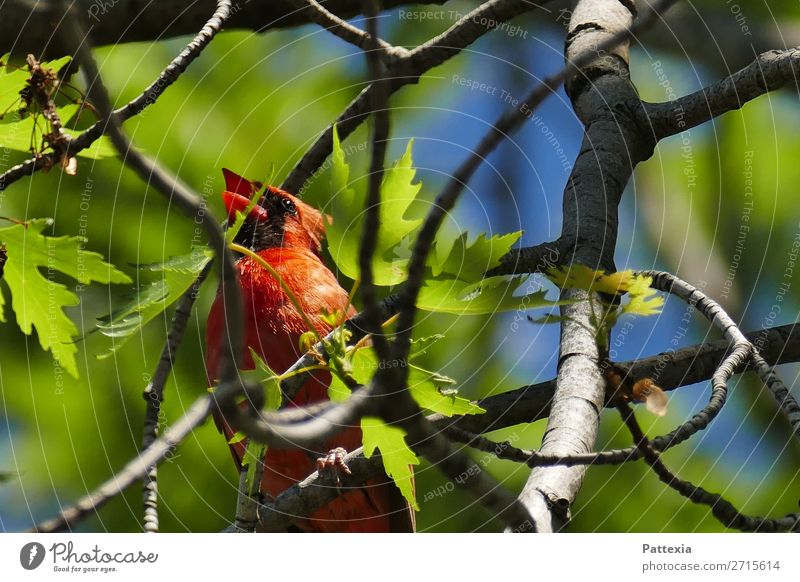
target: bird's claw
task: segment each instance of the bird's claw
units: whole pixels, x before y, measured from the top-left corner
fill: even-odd
[[[326,472],[332,472],[336,479],[337,486],[340,484],[340,472],[350,475],[351,471],[345,461],[345,457],[348,451],[341,447],[331,449],[325,457],[321,457],[316,459],[318,473],[321,475]]]

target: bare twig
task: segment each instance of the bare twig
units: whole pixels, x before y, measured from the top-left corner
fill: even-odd
[[[110,498],[145,475],[147,467],[161,460],[207,416],[210,405],[207,397],[196,403],[189,412],[149,449],[96,491],[65,511],[61,518],[36,526],[39,531],[53,531],[67,529],[97,509]],[[488,411],[484,414],[449,418],[433,415],[428,419],[452,438],[457,433],[449,432],[452,428],[479,433],[546,418],[555,383],[551,381],[489,397],[476,403]],[[693,346],[633,362],[620,363],[634,378],[655,377],[665,390],[708,380],[729,349],[731,341],[721,340],[712,343]],[[260,526],[269,530],[284,528],[293,516],[307,515],[339,495],[334,487],[310,489],[301,483],[281,494],[271,506],[276,511],[261,511]],[[800,327],[788,325],[747,334],[748,340],[758,343],[766,361],[772,365],[800,360]],[[638,448],[631,448],[576,455],[561,456],[529,451],[526,461],[533,466],[559,465],[616,464],[641,457]],[[356,486],[384,472],[379,456],[365,460],[357,450],[347,457],[354,475],[345,479],[345,486]],[[294,423],[317,417],[335,405],[329,403],[318,406],[282,411],[281,421]],[[663,450],[670,441],[662,437],[649,443],[656,450]],[[302,482],[308,485],[316,480],[315,473],[312,479]],[[196,410],[199,405],[204,411],[198,415]],[[187,423],[190,428],[180,430]]]
[[[406,85],[416,83],[422,75],[456,55],[464,48],[488,32],[514,17],[545,4],[551,0],[541,0],[537,3],[530,0],[491,0],[484,3],[463,17],[446,31],[414,49],[404,58],[388,69],[386,77],[392,79],[388,92],[393,93]],[[353,100],[335,122],[328,126],[301,158],[283,182],[282,188],[291,192],[300,192],[304,184],[323,163],[332,150],[334,125],[343,141],[369,116],[373,88],[369,85]]]
[[[111,101],[103,84],[95,61],[90,52],[85,34],[77,17],[71,17],[65,24],[65,34],[77,48],[77,59],[87,80],[88,91],[104,121],[105,131],[126,163],[146,181],[204,229],[218,262],[225,316],[225,329],[221,340],[224,349],[220,376],[222,383],[233,384],[238,378],[238,364],[241,359],[243,347],[243,314],[242,299],[233,255],[226,243],[224,234],[219,225],[205,210],[201,198],[175,176],[135,149],[122,131],[118,117],[112,113]],[[230,0],[218,0],[218,7],[223,21],[230,10]]]
[[[143,111],[146,107],[154,103],[167,88],[172,85],[208,44],[220,30],[223,22],[230,13],[229,2],[218,2],[216,11],[205,23],[200,31],[190,42],[170,63],[159,76],[143,93],[120,109],[114,111],[114,118],[120,124]],[[45,167],[49,167],[60,160],[56,152],[30,159],[9,169],[0,176],[0,192],[23,176],[30,175]],[[71,139],[64,155],[72,156],[89,147],[102,136],[105,130],[105,122],[100,120],[84,131],[78,137]]]
[[[210,0],[190,2],[183,0],[161,0],[150,2],[138,0],[74,0],[77,10],[88,17],[95,46],[118,45],[122,43],[163,41],[174,37],[191,35],[201,28],[210,9]],[[3,3],[3,17],[0,21],[0,55],[10,51],[16,54],[41,53],[44,49],[52,56],[63,56],[64,48],[53,38],[51,20],[45,9],[33,13],[30,7],[37,4],[36,0],[18,1]],[[278,29],[305,25],[310,22],[308,13],[297,9],[287,0],[241,1],[235,4],[235,9],[226,23],[226,30],[248,30],[259,33]],[[351,18],[361,12],[361,0],[325,0],[326,8],[345,18]],[[421,5],[433,6],[443,4],[445,0],[385,0],[384,7],[391,8],[406,5],[411,9]],[[55,21],[59,21],[61,14],[55,14]],[[38,2],[39,7],[49,3]]]
[[[167,458],[176,446],[180,443],[198,426],[204,422],[211,412],[213,403],[212,397],[206,396],[196,400],[182,418],[175,423],[159,438],[105,482],[71,506],[62,510],[56,518],[41,522],[33,527],[32,531],[48,533],[70,530],[128,487],[137,482],[147,475],[149,468]]]
[[[104,119],[104,130],[109,132],[113,143],[131,166],[189,215],[195,217],[206,231],[219,262],[226,312],[226,344],[231,350],[223,350],[222,380],[224,388],[217,391],[217,396],[232,400],[239,389],[237,363],[241,356],[242,318],[241,298],[232,256],[225,243],[224,235],[218,225],[203,211],[199,198],[175,178],[133,149],[119,127],[119,120],[112,114],[110,100],[99,76],[97,66],[89,50],[86,36],[78,17],[71,13],[65,2],[67,18],[63,32],[67,45],[77,48],[77,56],[89,85],[89,92]],[[81,500],[74,506],[63,511],[60,516],[37,527],[38,531],[67,529],[135,481],[143,477],[209,414],[212,396],[197,401],[186,415],[161,438],[153,441],[119,473],[94,492]],[[162,386],[171,366],[171,357],[167,356],[168,363],[158,367],[159,381]],[[223,21],[230,9],[230,1],[220,0],[217,7]],[[170,353],[177,348],[181,333],[177,332],[174,346],[168,342],[166,350]]]
[[[548,417],[556,386],[555,379],[537,384],[525,386],[479,400],[475,403],[487,411],[483,414],[447,417],[438,414],[428,417],[440,428],[452,425],[473,433],[481,433],[496,430],[517,424],[534,422]],[[634,382],[644,378],[651,378],[663,389],[667,391],[709,380],[730,350],[730,340],[724,339],[713,342],[686,347],[675,351],[670,351],[635,361],[618,363],[619,367],[628,370],[629,376]],[[761,339],[762,354],[769,365],[800,361],[800,326],[788,325],[745,334],[748,341],[757,342]],[[653,440],[655,446],[659,441]]]
[[[367,50],[375,50],[375,43],[380,50],[380,57],[386,64],[391,64],[407,56],[410,52],[402,47],[397,47],[375,36],[376,43],[370,41],[370,33],[360,29],[335,15],[315,0],[288,0],[299,9],[306,9],[302,11],[311,20],[343,40],[359,48]],[[368,18],[374,17],[374,13],[364,10],[364,14]]]
[[[781,409],[792,428],[794,437],[800,440],[800,406],[785,384],[775,371],[773,367],[768,364],[763,357],[754,346],[754,351],[751,359],[756,371],[764,385],[779,405]]]
[[[726,384],[735,370],[744,364],[752,361],[757,372],[767,388],[779,404],[782,411],[792,425],[794,437],[800,438],[800,406],[780,379],[759,354],[756,348],[741,332],[736,324],[724,311],[720,305],[689,284],[668,273],[658,272],[644,272],[643,274],[653,277],[653,287],[671,293],[693,306],[725,334],[733,343],[733,351],[720,365],[712,380],[712,401],[704,411],[710,415],[707,420],[696,419],[679,428],[678,432],[688,437],[696,427],[701,427],[713,418],[724,403],[726,392]]]
[[[346,401],[328,406],[318,413],[319,407],[315,406],[309,407],[315,412],[310,414],[307,409],[299,415],[297,411],[287,410],[276,412],[251,411],[248,415],[235,406],[228,407],[233,410],[224,410],[235,423],[236,428],[253,440],[281,448],[309,448],[331,437],[350,426],[356,425],[358,420],[364,415],[375,414],[378,409],[373,386],[361,386],[355,390]],[[297,420],[301,414],[304,418]]]
[[[395,423],[406,431],[411,448],[423,455],[449,477],[465,474],[469,477],[462,484],[477,500],[505,520],[509,527],[518,527],[530,521],[523,507],[465,455],[454,450],[446,438],[436,432],[422,415],[421,411],[407,389],[408,371],[406,367],[380,368],[373,379],[376,385],[376,395],[381,397],[379,415],[388,422]],[[377,3],[367,0],[368,28],[371,44],[367,53],[372,84],[374,123],[372,142],[372,154],[366,216],[359,259],[362,279],[361,288],[364,299],[368,330],[373,334],[373,342],[378,354],[384,361],[396,356],[402,361],[407,360],[408,350],[394,342],[394,354],[390,351],[388,342],[380,333],[379,310],[373,283],[372,259],[378,238],[380,210],[380,190],[383,173],[383,164],[389,127],[387,104],[389,85],[382,75],[378,53],[381,49],[377,42]]]
[[[755,61],[743,69],[722,80],[689,95],[664,103],[646,103],[642,112],[641,123],[643,127],[651,127],[657,140],[685,131],[732,110],[739,109],[748,102],[764,94],[778,89],[791,83],[796,85],[800,76],[800,49],[793,48],[785,50],[774,50],[759,54]]]
[[[184,332],[200,287],[210,271],[213,263],[209,263],[202,271],[190,288],[179,298],[163,350],[156,369],[143,394],[146,404],[142,442],[142,450],[146,449],[158,438],[161,408],[165,383],[173,367],[175,354],[182,341]],[[149,469],[143,483],[143,498],[144,512],[143,527],[146,532],[154,533],[159,531],[158,508],[157,465],[153,464]]]
[[[659,455],[651,446],[638,423],[632,409],[624,402],[618,401],[616,405],[619,412],[632,435],[637,447],[647,463],[654,471],[661,481],[680,494],[695,503],[705,505],[711,508],[712,515],[727,527],[748,532],[798,531],[800,524],[800,513],[795,513],[776,519],[743,515],[728,501],[718,494],[711,493],[700,487],[679,478],[666,467]]]
[[[364,307],[365,324],[367,332],[372,335],[373,345],[382,362],[391,360],[391,353],[389,343],[381,331],[380,311],[373,276],[373,258],[379,237],[380,222],[381,188],[384,172],[384,163],[390,124],[388,105],[388,82],[384,77],[380,57],[382,49],[378,41],[377,23],[379,8],[377,0],[365,0],[365,13],[367,17],[367,38],[365,46],[371,85],[374,87],[372,100],[373,122],[371,141],[371,158],[365,214],[359,252],[360,289]]]

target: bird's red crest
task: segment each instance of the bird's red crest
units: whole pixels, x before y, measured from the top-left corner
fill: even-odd
[[[234,221],[237,212],[244,212],[250,204],[253,194],[262,189],[262,182],[251,181],[225,168],[222,169],[226,184],[226,189],[222,195],[224,204],[230,221]],[[267,210],[257,204],[250,210],[249,216],[254,217],[257,221],[266,220],[268,217]]]
[[[269,217],[269,210],[261,205],[265,197],[276,197],[289,200],[295,205],[297,212],[293,220],[285,222],[282,226],[283,230],[283,244],[287,246],[296,246],[308,248],[319,255],[322,250],[322,241],[325,235],[326,224],[330,222],[330,217],[326,215],[292,195],[274,186],[265,186],[260,182],[249,180],[223,167],[226,189],[222,195],[230,223],[234,222],[237,212],[244,213],[251,202],[253,194],[264,189],[263,195],[259,198],[258,203],[250,209],[248,217],[260,222],[266,222]]]

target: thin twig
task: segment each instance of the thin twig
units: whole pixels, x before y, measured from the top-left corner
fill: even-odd
[[[123,107],[114,111],[114,116],[120,124],[143,111],[146,107],[154,103],[168,87],[172,85],[203,50],[219,31],[230,12],[230,1],[218,1],[216,10],[200,31],[168,65],[144,92]],[[56,152],[29,159],[9,169],[0,176],[0,192],[24,176],[29,175],[45,167],[50,167],[60,160]],[[65,154],[70,157],[89,147],[102,136],[105,130],[105,122],[101,119],[70,141]]]
[[[118,119],[111,109],[111,101],[102,81],[95,61],[89,49],[88,40],[78,18],[74,15],[65,22],[65,35],[77,49],[77,59],[83,70],[88,86],[87,92],[92,98],[105,123],[104,129],[127,165],[137,172],[139,176],[203,228],[218,262],[225,316],[225,328],[221,341],[224,348],[220,376],[222,383],[233,384],[238,378],[238,366],[243,352],[243,306],[233,254],[226,243],[224,233],[217,222],[205,210],[202,199],[175,176],[134,148],[122,130]],[[230,12],[230,0],[218,0],[218,9],[224,18]]]
[[[301,9],[305,8],[305,14],[313,21],[344,41],[362,49],[371,50],[375,43],[371,42],[369,33],[347,22],[328,10],[315,0],[289,0],[293,5]],[[409,51],[402,47],[396,47],[376,36],[377,46],[380,58],[388,65],[408,56]],[[372,15],[364,11],[366,17],[371,19]]]
[[[797,531],[800,524],[800,513],[789,514],[782,518],[775,519],[756,516],[747,516],[741,513],[728,501],[718,494],[709,492],[702,488],[679,478],[666,467],[659,455],[653,448],[636,420],[633,410],[624,401],[617,401],[616,406],[622,418],[632,435],[637,447],[647,463],[654,471],[660,480],[674,490],[694,503],[710,507],[713,516],[728,528],[749,532]]]
[[[175,354],[182,341],[185,329],[200,288],[211,269],[212,263],[208,263],[204,268],[192,285],[179,299],[170,326],[157,368],[143,393],[146,403],[142,442],[142,450],[146,449],[157,439],[159,432],[161,405],[163,401],[163,393],[166,382],[173,367]],[[157,465],[153,464],[149,469],[143,483],[143,502],[144,508],[143,525],[145,532],[154,533],[159,532],[157,474]]]
[[[800,406],[785,384],[775,371],[773,367],[769,365],[754,346],[754,351],[751,359],[757,373],[765,386],[778,404],[792,428],[793,434],[796,439],[800,439]]]
[[[381,188],[384,172],[384,162],[389,132],[390,122],[388,106],[388,82],[382,69],[380,57],[382,49],[378,41],[378,29],[377,24],[379,11],[378,0],[364,0],[364,11],[367,18],[367,37],[365,48],[371,85],[374,87],[372,100],[373,124],[371,139],[371,158],[365,214],[359,252],[360,286],[361,295],[364,305],[365,324],[367,332],[371,335],[374,348],[382,362],[386,362],[392,359],[389,343],[382,333],[380,313],[373,275],[373,259],[379,238],[381,202]]]
[[[76,47],[78,60],[89,83],[89,92],[104,119],[103,129],[110,134],[112,141],[127,163],[190,216],[198,217],[215,251],[219,263],[226,311],[226,338],[230,351],[223,350],[222,388],[216,394],[231,400],[239,390],[237,364],[241,356],[241,339],[232,342],[232,337],[242,338],[242,305],[232,255],[226,246],[223,233],[217,224],[204,212],[199,198],[175,178],[133,149],[120,128],[118,119],[112,113],[110,100],[99,76],[99,71],[89,49],[86,36],[79,19],[65,1],[63,5],[67,16],[63,33],[68,46]],[[41,524],[37,529],[51,531],[69,528],[139,478],[143,477],[201,422],[208,416],[213,397],[207,397],[197,401],[186,415],[160,439],[155,439],[121,472],[105,483],[100,488],[60,514],[58,518]],[[171,366],[171,354],[179,345],[182,333],[178,332],[174,345],[167,344],[169,364],[159,365],[158,380],[162,387]],[[220,0],[217,6],[221,21],[230,11],[230,1]]]
[[[148,467],[161,461],[198,425],[207,417],[211,409],[210,397],[203,397],[161,437],[116,475],[55,519],[36,526],[35,531],[59,531],[70,528],[92,513],[112,497],[145,475]],[[673,354],[663,354],[635,362],[620,364],[647,377],[659,374],[675,387],[708,379],[710,374],[706,371],[717,366],[704,360],[721,361],[729,342],[717,342],[690,347]],[[546,414],[528,412],[531,417],[516,416],[516,408],[540,410],[536,405],[528,407],[527,402],[531,397],[538,403],[548,399],[539,395],[552,389],[545,383],[509,393],[514,395],[509,402],[503,393],[477,402],[487,410],[487,414],[447,418],[434,415],[428,418],[441,430],[447,430],[448,426],[459,427],[466,426],[467,430],[478,432],[493,430],[546,417]],[[760,347],[771,364],[800,360],[799,331],[793,326],[783,326],[748,334],[748,338],[767,337]],[[288,520],[292,516],[309,514],[290,508],[308,507],[307,494],[316,499],[315,495],[295,486],[282,493],[276,500],[277,506],[286,509],[287,515],[261,514],[261,524],[269,530],[279,520]],[[639,459],[640,452],[634,447],[591,454],[592,458],[582,458],[577,456],[555,463],[558,459],[543,458],[543,463],[568,464],[618,464],[633,454]],[[333,407],[334,403],[326,403],[305,408],[281,411],[285,422],[296,422],[313,418]],[[345,481],[354,486],[380,474],[384,471],[378,456],[363,460],[370,468],[363,475],[363,481],[358,480],[355,469],[353,480]],[[334,490],[323,493],[320,507],[338,495]],[[356,467],[361,461],[357,450],[348,455],[348,464],[354,469],[351,459],[356,459]],[[682,373],[695,359],[690,352],[699,353],[697,367]],[[650,445],[658,451],[662,446],[653,440]],[[674,355],[674,361],[665,358]]]
[[[443,33],[410,51],[408,55],[394,64],[386,73],[386,77],[392,79],[388,92],[393,93],[407,85],[416,83],[422,75],[456,55],[464,48],[483,36],[487,32],[523,13],[546,4],[551,0],[541,0],[537,3],[530,0],[491,0],[482,4],[464,16]],[[323,163],[332,150],[334,125],[342,141],[350,134],[369,116],[373,87],[369,85],[354,99],[332,124],[328,126],[301,158],[286,178],[281,187],[289,192],[300,192],[305,183]]]
[[[72,530],[77,524],[93,514],[110,500],[118,495],[128,487],[146,476],[150,467],[159,463],[169,456],[176,446],[182,442],[192,431],[206,420],[212,411],[213,399],[209,396],[204,396],[193,403],[189,410],[159,438],[105,482],[71,506],[63,509],[57,517],[36,524],[30,531],[46,533]]]
[[[362,416],[377,413],[377,404],[374,395],[374,387],[370,385],[357,388],[346,401],[328,406],[317,414],[310,414],[306,409],[302,413],[292,410],[283,410],[275,412],[253,410],[248,413],[240,410],[237,406],[233,405],[233,411],[227,414],[236,422],[236,427],[250,439],[276,448],[303,449],[312,447],[320,442],[328,439],[349,427],[356,426]],[[319,407],[312,405],[311,409],[317,411]],[[300,421],[296,420],[298,416],[306,417]],[[291,421],[285,422],[288,417]]]

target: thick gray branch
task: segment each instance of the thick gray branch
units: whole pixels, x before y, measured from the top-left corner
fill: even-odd
[[[568,81],[566,88],[578,116],[586,126],[584,140],[564,195],[561,243],[567,251],[562,263],[576,262],[596,269],[615,271],[614,256],[618,227],[618,204],[635,167],[652,154],[654,142],[640,131],[636,121],[636,109],[641,105],[629,78],[627,32],[633,25],[635,6],[630,0],[580,0],[572,16],[566,42],[566,57],[568,62],[587,54],[597,55],[588,64],[582,63],[578,74]],[[598,366],[600,359],[596,338],[596,318],[602,314],[600,303],[581,290],[567,290],[566,295],[580,301],[562,308],[563,323],[557,386],[541,450],[546,455],[582,454],[592,450],[605,397],[605,382]],[[538,531],[557,531],[568,522],[570,507],[582,483],[585,467],[535,467],[520,497],[534,517]],[[665,0],[647,14],[650,21],[654,12],[669,3]],[[617,38],[621,40],[609,49],[607,45]]]

